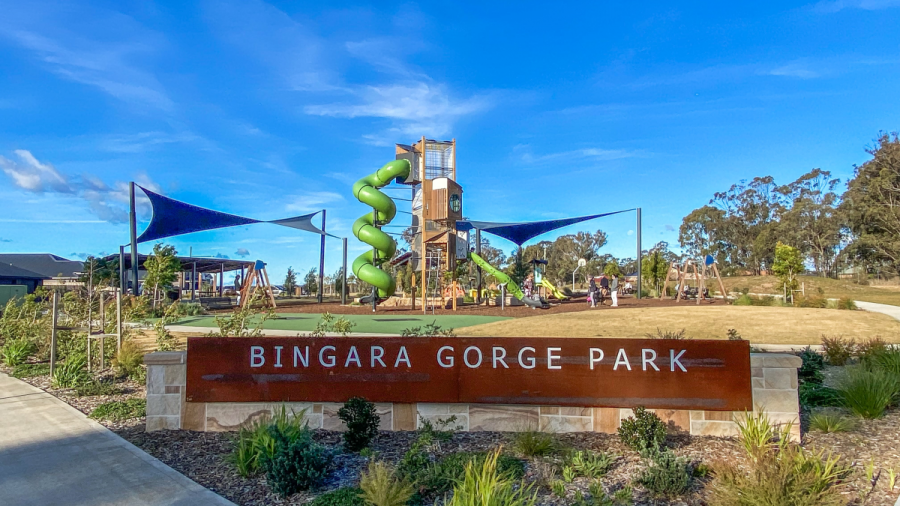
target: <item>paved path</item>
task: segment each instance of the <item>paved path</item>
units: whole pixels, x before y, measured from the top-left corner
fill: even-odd
[[[185,477],[121,438],[62,401],[35,387],[0,373],[0,504],[21,506],[68,505],[203,505],[225,506],[233,504]]]
[[[881,313],[892,317],[900,321],[900,306],[860,301],[855,301],[858,308],[868,311]]]

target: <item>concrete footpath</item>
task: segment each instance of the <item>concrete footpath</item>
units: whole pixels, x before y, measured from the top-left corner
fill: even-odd
[[[0,505],[34,506],[57,505],[235,505],[185,477],[121,438],[62,401],[33,386],[0,373]]]
[[[867,311],[881,313],[892,317],[900,321],[900,306],[860,301],[855,301],[858,308]]]

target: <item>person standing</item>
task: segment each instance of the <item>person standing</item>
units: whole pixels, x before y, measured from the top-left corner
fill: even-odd
[[[618,280],[616,275],[613,275],[610,281],[609,286],[610,290],[610,294],[612,301],[612,307],[618,307],[617,300]]]
[[[534,286],[534,279],[533,274],[528,274],[523,284],[524,292],[525,297],[532,297]]]
[[[605,274],[602,274],[600,281],[600,304],[603,305],[603,300],[605,295],[609,294],[609,280]]]
[[[588,301],[591,308],[596,307],[595,300],[596,302],[597,293],[598,289],[594,277],[592,276],[589,284]]]

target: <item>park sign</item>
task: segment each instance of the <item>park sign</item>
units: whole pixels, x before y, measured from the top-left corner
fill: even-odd
[[[633,407],[717,411],[752,410],[752,398],[749,342],[745,341],[582,338],[533,338],[371,337],[221,338],[199,337],[188,339],[186,402],[343,402],[352,397],[363,397],[374,402],[413,403],[467,403],[543,405],[589,407]]]

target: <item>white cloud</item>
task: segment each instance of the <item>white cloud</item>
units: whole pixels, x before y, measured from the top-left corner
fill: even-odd
[[[111,152],[124,153],[137,153],[144,152],[170,144],[182,143],[200,140],[200,137],[190,132],[169,133],[157,131],[151,131],[134,134],[124,134],[108,136],[100,141],[100,149]]]
[[[520,153],[519,158],[523,163],[530,164],[539,164],[562,160],[581,160],[604,161],[635,157],[644,155],[644,153],[635,150],[596,148],[584,148],[537,155],[533,154],[529,145],[518,145],[513,148],[513,153]]]
[[[28,150],[15,150],[14,152],[20,161],[16,162],[0,156],[0,167],[13,181],[15,185],[27,191],[40,193],[46,191],[65,193],[72,193],[73,191],[67,179],[63,176],[50,164],[41,163]]]
[[[61,173],[48,163],[41,162],[28,150],[14,150],[20,161],[16,162],[0,156],[0,167],[12,180],[17,187],[30,193],[55,193],[76,195],[86,201],[91,212],[103,221],[114,223],[127,222],[130,203],[129,187],[127,182],[119,181],[110,186],[93,175],[68,176]],[[150,202],[139,189],[136,193],[136,204],[139,216],[145,217],[150,215]],[[161,192],[160,187],[145,174],[136,174],[134,182],[155,192]]]
[[[812,10],[818,13],[825,14],[838,12],[847,9],[857,9],[873,11],[896,7],[900,7],[900,0],[823,0],[813,5]]]
[[[767,72],[768,75],[788,77],[793,77],[803,79],[808,79],[820,77],[820,73],[809,69],[803,62],[793,62],[772,69]]]
[[[92,86],[121,101],[144,108],[150,108],[171,112],[173,103],[154,74],[134,63],[154,54],[163,41],[159,35],[146,29],[131,18],[122,14],[98,9],[75,7],[71,5],[38,7],[22,4],[21,10],[4,6],[4,17],[0,19],[0,34],[33,53],[51,71],[68,80]],[[89,19],[88,25],[76,32],[71,29],[72,15]],[[83,12],[72,12],[73,8]]]
[[[344,197],[339,193],[324,191],[317,192],[308,192],[288,197],[291,201],[285,206],[285,210],[289,212],[306,213],[320,210],[328,203],[344,201]]]

